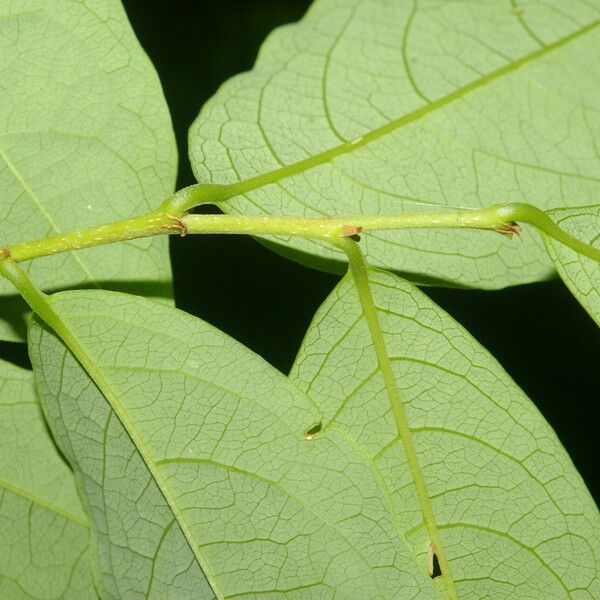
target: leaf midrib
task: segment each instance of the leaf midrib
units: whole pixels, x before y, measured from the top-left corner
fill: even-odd
[[[11,160],[4,149],[0,146],[0,156],[16,180],[30,198],[40,213],[58,236],[63,232],[50,214],[46,209],[29,184]],[[94,277],[77,252],[71,251],[71,255],[93,285],[98,287]]]
[[[524,66],[564,46],[600,26],[600,18],[589,24],[506,65],[495,70],[468,84],[457,89],[449,94],[406,114],[379,127],[371,130],[354,139],[296,162],[244,180],[227,184],[223,184],[221,192],[216,195],[215,201],[227,199],[304,172],[327,163],[340,156],[348,154],[401,128],[419,120],[432,113],[460,99],[464,96],[519,69]]]
[[[352,242],[345,247],[349,263],[349,272],[345,277],[353,280],[362,310],[362,315],[367,323],[379,371],[382,377],[400,440],[401,439],[405,455],[422,515],[422,523],[428,534],[431,546],[438,557],[441,573],[449,600],[458,600],[458,594],[445,550],[442,544],[435,514],[430,499],[422,467],[412,437],[412,433],[404,407],[404,402],[393,371],[387,346],[371,287],[370,274],[375,271],[369,269],[356,242]]]
[[[158,468],[158,464],[153,458],[149,449],[141,437],[103,372],[99,369],[90,355],[71,331],[69,327],[46,299],[46,306],[60,323],[60,331],[56,331],[57,334],[81,364],[84,369],[104,396],[124,428],[139,453],[151,476],[156,483],[178,524],[207,581],[217,598],[223,599],[224,596],[210,567],[198,551],[191,531],[177,507],[177,502],[170,492],[168,487]],[[56,329],[53,323],[52,327]]]

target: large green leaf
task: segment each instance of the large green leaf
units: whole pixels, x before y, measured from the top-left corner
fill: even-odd
[[[89,375],[52,332],[36,321],[30,331],[30,348],[45,413],[61,447],[76,469],[99,529],[100,570],[106,590],[125,597],[167,597],[166,581],[183,597],[210,597],[207,579],[216,597],[331,598],[444,598],[444,580],[428,576],[429,538],[411,473],[422,474],[437,523],[435,530],[448,557],[460,598],[593,598],[599,595],[597,567],[600,562],[598,510],[556,437],[527,398],[481,347],[462,329],[414,287],[387,273],[372,273],[371,278],[378,312],[417,453],[416,463],[405,456],[353,282],[345,278],[317,314],[289,380],[229,337],[190,315],[139,298],[107,292],[81,291],[57,293],[51,301]]]
[[[529,202],[543,209],[597,203],[600,196],[600,159],[595,142],[600,136],[600,2],[596,0],[534,0],[523,2],[476,1],[317,0],[302,21],[274,32],[264,43],[254,69],[227,82],[202,110],[190,133],[190,154],[198,180],[232,186],[222,194],[235,196],[222,205],[226,211],[252,214],[351,215],[441,209],[445,207],[479,207],[506,201]],[[405,231],[370,234],[363,241],[370,263],[405,273],[415,281],[436,281],[456,285],[496,288],[550,277],[554,271],[538,235],[527,235],[521,244],[492,233],[461,231]],[[322,262],[343,258],[328,246],[307,241],[268,238],[281,250],[311,265],[337,268]]]
[[[600,264],[549,238],[545,238],[546,245],[559,274],[573,294],[600,327]],[[576,238],[597,247],[600,247],[600,203],[596,205],[569,209],[556,209],[549,213],[552,219],[563,229]]]
[[[168,112],[156,74],[134,36],[119,0],[16,0],[0,3],[0,222],[0,247],[128,217],[150,210],[173,191],[176,162],[175,146]],[[135,241],[42,259],[25,266],[35,281],[44,288],[84,285],[117,288],[162,297],[171,295],[167,240],[161,239]],[[25,339],[24,304],[15,300],[14,291],[6,282],[0,280],[0,339]]]
[[[14,600],[23,598],[40,600],[61,599],[81,600],[96,597],[91,575],[91,565],[88,554],[89,532],[87,521],[76,492],[72,473],[59,454],[47,430],[35,393],[32,373],[0,360],[0,598]]]

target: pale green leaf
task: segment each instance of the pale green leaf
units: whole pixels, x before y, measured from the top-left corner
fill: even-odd
[[[369,278],[388,354],[441,535],[460,598],[596,598],[600,593],[600,518],[594,502],[556,436],[524,393],[516,386],[494,359],[460,326],[414,287],[389,273],[372,271]],[[351,280],[340,284],[315,316],[289,378],[318,401],[323,413],[323,433],[339,429],[361,446],[386,479],[402,528],[418,553],[427,543],[407,470],[402,443],[397,434],[380,371],[368,342],[366,323]]]
[[[32,373],[0,360],[0,598],[13,600],[26,599],[44,600],[57,599],[83,600],[96,597],[92,579],[88,548],[89,534],[87,520],[76,492],[72,473],[59,454],[49,434],[36,397]]]
[[[174,190],[176,153],[168,112],[156,74],[134,36],[119,0],[15,0],[0,3],[0,247],[128,217],[153,209]],[[171,295],[170,270],[166,239],[147,239],[46,258],[24,265],[33,279],[46,290],[68,286],[109,287],[161,297]],[[0,281],[0,339],[25,339],[24,303],[15,302],[14,291],[6,281]]]
[[[600,4],[597,0],[502,2],[495,0],[461,1],[317,0],[302,21],[274,32],[263,45],[254,69],[227,82],[203,108],[189,135],[191,158],[198,180],[230,185],[234,197],[223,204],[225,211],[252,214],[328,215],[383,214],[462,207],[468,208],[515,201],[531,203],[543,209],[597,203],[600,196],[600,159],[595,141],[600,137]],[[490,232],[448,231],[375,232],[365,235],[364,246],[370,263],[407,274],[412,280],[489,288],[495,288],[552,277],[553,267],[537,234],[527,234],[521,244]],[[337,268],[322,261],[344,259],[328,246],[307,241],[268,238],[281,251],[314,266]]]
[[[442,578],[431,579],[428,572],[428,539],[408,464],[398,440],[387,394],[383,388],[371,342],[353,284],[344,278],[315,318],[290,379],[224,334],[190,315],[139,298],[107,292],[65,292],[53,296],[52,306],[73,338],[95,384],[53,333],[36,321],[30,331],[30,349],[43,403],[60,446],[76,467],[99,530],[99,558],[103,584],[113,596],[166,598],[168,580],[179,596],[208,597],[207,579],[216,597],[433,599],[444,596]],[[460,598],[593,598],[598,595],[599,523],[596,508],[560,443],[530,402],[488,354],[468,334],[413,287],[388,274],[372,274],[375,299],[417,449],[420,472],[424,475]]]
[[[549,238],[545,237],[546,246],[560,276],[576,298],[596,322],[600,326],[600,264]],[[550,217],[565,231],[580,240],[600,248],[600,203],[596,205],[569,209],[557,209],[550,212]]]

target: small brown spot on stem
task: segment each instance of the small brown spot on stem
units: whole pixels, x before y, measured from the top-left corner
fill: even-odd
[[[5,259],[10,258],[11,254],[11,252],[9,248],[4,248],[0,249],[0,259]]]
[[[170,229],[175,229],[179,231],[182,238],[188,234],[188,229],[186,223],[179,218],[171,215],[166,216],[172,219],[172,223],[167,224],[163,225],[163,228]]]
[[[359,235],[362,231],[364,229],[360,226],[347,225],[343,225],[342,230],[339,237],[347,237],[352,239],[357,242],[361,240]]]
[[[503,223],[495,230],[499,233],[506,235],[510,238],[515,234],[520,237],[521,237],[522,228],[514,220],[509,222]]]

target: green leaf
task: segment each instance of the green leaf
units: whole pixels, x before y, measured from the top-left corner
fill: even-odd
[[[32,373],[0,360],[0,597],[13,600],[22,599],[70,599],[77,600],[96,597],[91,574],[88,549],[89,535],[87,520],[76,492],[72,473],[59,454],[48,432],[35,393]]]
[[[107,292],[63,292],[50,301],[76,349],[78,361],[52,332],[36,320],[30,331],[30,350],[45,411],[58,442],[78,472],[100,533],[98,543],[103,584],[112,595],[166,597],[165,580],[173,583],[181,597],[208,597],[207,580],[216,597],[337,598],[443,598],[444,578],[431,579],[428,570],[430,541],[411,473],[423,475],[444,548],[460,598],[597,598],[600,520],[592,499],[558,440],[531,403],[489,355],[466,332],[412,286],[385,272],[370,274],[376,304],[417,453],[416,463],[405,456],[353,282],[345,278],[317,314],[289,380],[246,348],[195,317],[139,298]]]
[[[223,196],[234,196],[222,205],[227,212],[248,214],[331,215],[382,214],[485,206],[510,201],[528,202],[544,209],[597,202],[600,197],[600,159],[594,142],[600,135],[600,64],[600,3],[596,1],[527,1],[521,8],[508,1],[482,0],[475,2],[401,2],[386,0],[318,0],[300,23],[277,30],[264,43],[254,69],[227,82],[203,108],[190,134],[190,157],[199,181],[230,185]],[[552,277],[554,271],[538,235],[526,235],[522,244],[491,232],[447,231],[388,232],[364,235],[364,248],[370,263],[404,273],[413,280],[493,289]],[[307,241],[267,238],[280,251],[313,266],[336,269],[343,257],[326,245]]]
[[[600,326],[600,263],[577,253],[564,245],[544,235],[546,246],[560,276],[576,298],[595,321]],[[600,203],[596,205],[569,209],[557,209],[549,212],[549,216],[565,231],[580,240],[600,248]]]
[[[527,397],[483,348],[460,326],[411,285],[390,274],[373,270],[369,277],[383,337],[430,500],[460,598],[547,598],[596,597],[600,591],[598,566],[600,555],[600,519],[595,504],[556,436]],[[318,400],[323,413],[323,434],[338,428],[360,445],[386,479],[404,531],[417,552],[424,547],[424,530],[407,475],[406,459],[386,397],[385,383],[372,351],[365,348],[366,322],[351,280],[340,284],[316,315],[289,376],[299,387]]]
[[[176,153],[169,115],[157,76],[135,38],[119,0],[66,1],[48,0],[18,0],[1,3],[0,13],[0,247],[129,217],[153,209],[174,190]],[[109,287],[160,297],[171,296],[170,270],[166,239],[146,239],[41,259],[25,265],[31,277],[46,290],[68,286]],[[15,300],[14,291],[6,281],[0,281],[0,339],[25,340],[25,304]]]

